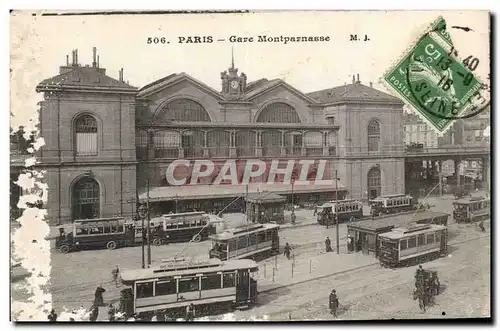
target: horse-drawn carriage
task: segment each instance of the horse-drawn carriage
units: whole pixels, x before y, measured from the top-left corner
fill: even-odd
[[[415,278],[415,289],[413,295],[414,300],[418,300],[420,309],[425,312],[430,303],[434,301],[434,296],[439,295],[440,291],[440,284],[438,276],[437,271],[429,270],[425,270],[420,266],[416,273]]]

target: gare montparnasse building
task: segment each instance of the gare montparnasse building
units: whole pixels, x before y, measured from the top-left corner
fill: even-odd
[[[305,94],[280,79],[260,79],[251,81],[233,65],[221,74],[222,87],[219,91],[184,73],[174,73],[138,89],[125,82],[121,70],[118,80],[110,77],[98,64],[95,47],[92,65],[79,65],[77,51],[73,51],[72,61],[61,67],[59,75],[42,81],[37,87],[37,92],[45,93],[40,112],[40,133],[46,143],[38,154],[39,167],[46,169],[45,181],[48,185],[47,217],[51,223],[64,223],[77,219],[135,215],[136,201],[145,202],[148,181],[152,214],[198,210],[221,210],[231,201],[245,193],[247,185],[212,184],[215,176],[200,179],[197,185],[170,186],[164,175],[169,164],[178,159],[194,160],[209,159],[218,165],[229,159],[239,160],[256,159],[267,162],[309,159],[328,160],[323,179],[334,179],[337,169],[339,198],[350,197],[364,200],[380,195],[404,193],[403,105],[398,99],[363,84],[353,76],[353,83]],[[250,183],[248,191],[273,191],[291,199],[293,189],[294,202],[318,202],[335,198],[335,185],[303,185]],[[267,171],[257,181],[266,182]],[[311,167],[311,178],[314,178],[315,166]],[[240,208],[237,202],[230,209]]]

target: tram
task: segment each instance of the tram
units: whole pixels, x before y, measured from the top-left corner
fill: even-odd
[[[407,228],[397,228],[393,229],[389,232],[378,234],[380,246],[379,260],[383,266],[394,267],[400,265],[408,265],[417,262],[442,256],[447,254],[447,227],[442,225],[428,224],[417,224]]]
[[[279,225],[275,224],[255,224],[229,229],[215,235],[211,235],[212,247],[209,253],[209,258],[217,258],[223,260],[250,258],[260,259],[275,254],[279,254],[279,234],[278,236]]]
[[[491,212],[491,206],[489,198],[479,197],[472,197],[468,198],[464,198],[453,202],[454,211],[453,209],[453,216],[457,223],[466,222],[472,222],[489,219]]]
[[[211,234],[215,234],[216,230],[215,225],[211,223],[209,215],[202,212],[184,212],[186,213],[167,214],[151,219],[150,221],[152,244],[158,246],[167,243],[192,241],[197,242],[208,239]],[[136,222],[136,226],[139,227],[140,222]]]
[[[174,318],[185,317],[186,307],[194,304],[196,316],[211,315],[233,310],[252,307],[257,301],[257,282],[254,274],[259,270],[256,262],[246,259],[223,261],[216,259],[211,259],[207,261],[193,262],[182,260],[164,260],[161,265],[145,269],[125,270],[121,273],[121,282],[129,288],[121,291],[120,306],[119,310],[128,317],[135,316],[143,320],[150,320],[156,312]]]
[[[338,214],[339,222],[352,221],[358,220],[363,218],[363,207],[361,202],[353,199],[347,199],[343,200],[335,200],[325,203],[318,208],[317,213],[317,220],[320,225],[334,224],[335,220],[335,216]]]
[[[413,197],[409,195],[400,194],[398,195],[391,195],[378,197],[369,201],[372,216],[378,216],[382,214],[389,214],[402,212],[407,211],[416,210],[418,207],[418,199]]]
[[[97,219],[75,220],[71,231],[67,234],[61,227],[59,236],[56,239],[55,247],[62,253],[67,253],[73,250],[96,248],[106,248],[112,251],[119,246],[128,246],[136,243],[136,237],[134,225],[123,218],[99,218]]]

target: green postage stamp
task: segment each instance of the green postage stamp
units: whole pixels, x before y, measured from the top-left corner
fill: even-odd
[[[444,19],[440,16],[418,40],[394,67],[387,71],[383,78],[385,85],[394,92],[429,124],[440,135],[444,134],[457,119],[471,117],[477,114],[490,105],[488,87],[482,83],[474,73],[479,61],[476,57],[470,56],[462,61],[457,57],[458,53],[454,47]]]

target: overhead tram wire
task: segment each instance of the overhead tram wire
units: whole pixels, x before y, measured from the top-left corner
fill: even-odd
[[[417,208],[415,212],[413,213],[411,217],[407,223],[408,225],[411,222],[419,210],[421,206],[423,206],[424,201],[426,201],[430,195],[440,184],[439,182],[438,184],[434,186],[424,198],[417,206]]]
[[[185,244],[181,249],[174,257],[174,259],[175,259],[182,256],[183,258],[184,256],[184,254],[183,253],[189,245],[194,239],[195,238],[200,235],[200,234],[205,228],[211,224],[211,222],[206,222],[208,223],[204,225],[197,234],[192,237],[190,241]],[[220,218],[220,215],[230,206],[239,199],[243,197],[241,196],[239,196],[236,198],[223,208],[223,209],[215,216]]]

